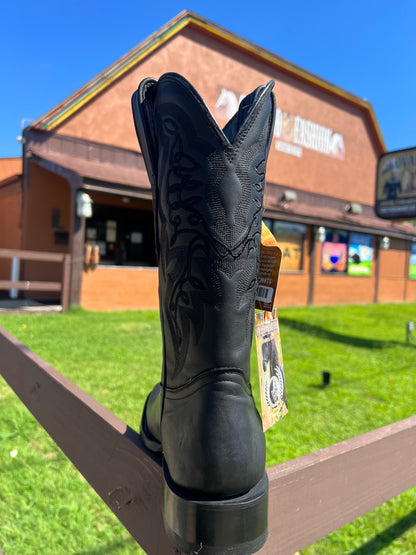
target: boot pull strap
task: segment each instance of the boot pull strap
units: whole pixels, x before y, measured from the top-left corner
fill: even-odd
[[[137,91],[132,95],[132,103],[133,117],[136,131],[152,190],[155,217],[157,217],[158,198],[157,197],[157,181],[158,177],[157,170],[157,141],[154,126],[154,100],[157,81],[152,78],[146,78],[140,84]],[[155,234],[156,252],[157,260],[159,257],[160,246],[157,225],[155,225]]]
[[[275,107],[274,94],[270,92],[274,86],[274,82],[272,79],[268,84],[257,87],[254,91],[245,97],[241,102],[238,110],[225,126],[223,130],[224,135],[226,136],[230,143],[233,143],[237,135],[245,125],[247,121],[253,113],[257,113],[261,108],[264,102],[270,94],[273,107],[272,112],[274,118]]]

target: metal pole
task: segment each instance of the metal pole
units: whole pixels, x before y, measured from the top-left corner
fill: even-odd
[[[11,282],[15,282],[19,280],[20,268],[20,259],[16,257],[12,257],[11,276]],[[9,290],[9,295],[10,299],[17,299],[18,297],[18,289],[13,288]]]

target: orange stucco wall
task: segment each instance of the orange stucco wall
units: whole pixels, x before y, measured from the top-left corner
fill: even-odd
[[[43,168],[35,163],[31,163],[29,171],[30,179],[30,185],[27,190],[25,205],[25,230],[23,240],[23,248],[30,250],[36,250],[52,252],[69,252],[69,246],[55,243],[55,231],[69,232],[70,226],[70,188],[68,182],[63,178]],[[61,216],[57,227],[52,226],[52,210],[60,210]]]
[[[158,271],[154,268],[136,268],[120,267],[120,268],[100,266],[83,274],[80,305],[85,309],[97,311],[116,310],[158,309],[159,305],[158,294]]]
[[[68,182],[60,176],[52,173],[32,162],[29,169],[30,181],[25,200],[25,227],[22,242],[22,248],[28,250],[69,253],[69,245],[55,243],[55,233],[70,232],[70,190]],[[52,281],[60,281],[62,273],[62,266],[58,263],[35,262],[25,261],[23,268],[23,278],[29,280]],[[54,298],[59,295],[51,293],[42,293],[30,292],[30,298]],[[53,227],[52,214],[53,210],[60,210],[60,218],[57,226]]]
[[[267,179],[272,182],[372,205],[374,198],[375,174],[376,161],[380,153],[376,148],[372,129],[360,107],[333,95],[328,91],[306,82],[296,75],[287,73],[191,28],[187,28],[146,58],[128,73],[116,81],[60,125],[57,131],[64,134],[114,145],[129,149],[138,149],[131,112],[130,100],[133,92],[144,77],[152,76],[156,78],[168,71],[180,72],[197,88],[222,127],[226,121],[226,110],[215,105],[223,88],[238,95],[247,94],[256,87],[274,78],[277,106],[283,111],[331,129],[344,137],[345,159],[339,159],[303,147],[301,157],[296,157],[276,150],[276,139],[272,143],[268,164]]]
[[[21,248],[21,207],[22,201],[21,184],[19,179],[16,183],[0,188],[0,248],[6,248],[17,249]],[[0,257],[0,279],[9,280],[11,275],[11,259],[4,259]]]
[[[0,158],[0,181],[4,180],[12,176],[19,176],[22,172],[22,157],[6,157],[4,158]]]

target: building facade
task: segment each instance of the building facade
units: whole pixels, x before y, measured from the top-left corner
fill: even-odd
[[[179,72],[194,85],[222,127],[235,113],[241,98],[261,84],[274,80],[277,103],[276,122],[267,168],[264,218],[282,248],[283,258],[277,298],[277,305],[393,302],[416,301],[415,248],[416,230],[409,224],[386,221],[376,217],[374,211],[376,168],[378,158],[386,149],[373,109],[369,103],[186,10],[95,78],[24,129],[23,172],[19,191],[20,213],[3,237],[1,247],[9,247],[17,241],[22,249],[71,253],[71,302],[93,310],[152,308],[158,307],[151,191],[135,132],[129,99],[142,79],[149,76],[157,78],[165,72]],[[57,280],[58,269],[33,262],[22,266],[22,278]],[[92,201],[92,216],[80,216],[80,193],[86,193]],[[9,185],[3,180],[0,184],[0,215],[8,211],[1,195]]]

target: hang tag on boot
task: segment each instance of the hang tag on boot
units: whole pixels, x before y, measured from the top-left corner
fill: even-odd
[[[255,314],[255,325],[257,356],[260,388],[262,419],[264,432],[286,415],[288,411],[287,404],[285,380],[279,325],[277,315],[277,308],[270,312],[260,312]]]
[[[275,237],[262,221],[262,228],[260,252],[260,264],[258,276],[258,286],[256,296],[255,308],[261,310],[272,311],[278,284],[279,275],[282,256],[282,252],[276,241]]]

